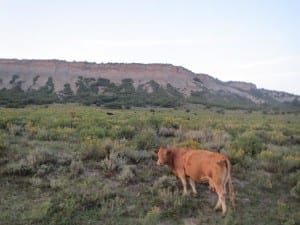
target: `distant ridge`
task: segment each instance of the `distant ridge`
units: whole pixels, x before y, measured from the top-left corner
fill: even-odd
[[[117,86],[121,85],[124,79],[129,79],[135,90],[143,90],[149,93],[155,91],[153,87],[153,81],[161,88],[165,90],[171,87],[187,101],[193,103],[210,104],[223,106],[229,103],[238,106],[280,106],[283,104],[290,104],[296,107],[299,105],[300,97],[289,93],[262,89],[257,89],[255,84],[238,81],[223,82],[207,74],[195,73],[183,67],[169,64],[112,63],[71,62],[59,60],[29,60],[7,59],[0,59],[0,90],[10,90],[17,87],[26,92],[30,90],[38,90],[46,84],[50,77],[53,83],[54,93],[60,94],[64,89],[67,83],[76,96],[79,86],[78,82],[79,78],[84,79],[91,79],[88,85],[94,86],[98,95],[113,95],[113,93],[108,93],[105,86],[98,85],[97,80],[102,79],[106,79]],[[169,90],[166,94],[175,97]]]

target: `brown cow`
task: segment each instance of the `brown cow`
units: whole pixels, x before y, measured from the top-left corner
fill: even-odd
[[[224,217],[226,210],[226,205],[225,200],[226,186],[227,182],[229,186],[229,194],[230,200],[234,208],[234,196],[233,187],[231,179],[231,165],[229,160],[226,156],[221,154],[203,150],[196,150],[184,148],[176,148],[162,147],[156,151],[158,157],[157,164],[158,166],[168,165],[176,176],[180,178],[183,186],[183,195],[187,195],[187,185],[186,178],[188,178],[190,185],[192,189],[193,195],[197,196],[197,192],[195,186],[195,182],[208,182],[211,190],[215,190],[218,196],[218,201],[214,209],[217,210],[222,207],[222,213]]]

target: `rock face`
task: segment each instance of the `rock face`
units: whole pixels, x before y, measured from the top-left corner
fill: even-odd
[[[176,88],[181,89],[188,94],[192,90],[196,89],[198,86],[191,82],[196,75],[190,71],[181,67],[176,67],[171,65],[155,64],[138,64],[134,63],[130,64],[123,64],[115,63],[101,64],[82,62],[70,62],[54,60],[0,60],[0,74],[2,81],[0,88],[6,87],[9,88],[11,87],[10,81],[13,75],[18,75],[18,80],[23,81],[22,88],[27,89],[32,86],[34,78],[38,76],[35,85],[36,88],[45,84],[49,76],[53,78],[55,85],[55,90],[58,91],[62,89],[65,83],[70,83],[73,89],[76,90],[75,84],[79,76],[85,77],[102,78],[108,79],[115,83],[121,83],[122,80],[126,78],[130,78],[134,81],[134,85],[144,84],[151,80],[154,80],[163,86],[167,85],[169,83]]]
[[[299,101],[300,97],[287,93],[257,89],[254,84],[242,82],[223,82],[206,74],[197,74],[182,67],[168,64],[144,64],[132,63],[128,64],[118,63],[103,63],[99,64],[84,62],[70,62],[58,60],[28,60],[6,59],[0,59],[0,89],[6,88],[9,89],[15,85],[15,82],[20,82],[23,90],[33,89],[37,89],[45,84],[51,76],[55,85],[55,93],[61,91],[66,83],[69,83],[74,91],[77,89],[76,84],[79,76],[91,78],[105,78],[117,84],[121,83],[123,79],[131,78],[135,87],[142,85],[146,86],[149,81],[153,80],[163,87],[166,87],[168,83],[175,88],[185,96],[189,96],[193,93],[199,92],[200,93],[204,91],[214,95],[232,96],[237,97],[256,104],[262,104],[271,99],[278,102],[286,102]],[[149,91],[152,91],[150,87]]]
[[[226,83],[228,84],[226,85],[229,85],[231,87],[242,90],[243,91],[250,91],[252,89],[256,89],[256,85],[251,83],[236,81],[230,81]]]

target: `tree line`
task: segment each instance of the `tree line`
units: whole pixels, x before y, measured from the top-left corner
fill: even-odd
[[[132,79],[123,79],[120,85],[118,85],[105,78],[101,78],[85,77],[79,76],[76,83],[76,91],[72,90],[71,85],[68,83],[64,84],[63,90],[55,93],[55,84],[52,77],[49,77],[45,85],[35,89],[30,88],[25,91],[22,87],[23,82],[18,80],[18,75],[14,75],[9,83],[13,86],[10,89],[4,88],[0,90],[0,106],[9,107],[23,107],[27,105],[39,105],[57,103],[79,103],[85,105],[93,105],[102,106],[110,108],[129,108],[134,106],[139,107],[153,106],[166,107],[176,107],[181,105],[183,101],[183,95],[169,84],[164,88],[159,85],[156,81],[150,81],[146,84],[152,89],[148,92],[144,85],[140,85],[136,88],[134,87]],[[33,83],[34,85],[38,77],[33,78]]]

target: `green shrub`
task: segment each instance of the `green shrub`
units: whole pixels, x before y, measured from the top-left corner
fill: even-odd
[[[117,171],[121,169],[127,163],[127,159],[120,154],[121,153],[115,152],[111,152],[109,156],[110,157],[108,157],[104,159],[100,162],[100,165],[102,169],[108,172]]]
[[[60,128],[60,127],[56,129],[57,135],[58,133],[58,139],[61,141],[63,141],[70,140],[68,139],[72,136],[74,132],[73,128],[66,127]]]
[[[261,152],[258,156],[260,160],[262,167],[266,170],[270,172],[278,172],[285,173],[296,170],[300,168],[300,157],[297,155],[293,154],[283,151],[278,151],[266,150]]]
[[[180,127],[180,126],[179,122],[178,122],[171,118],[166,118],[166,120],[161,124],[165,127],[168,128],[179,129]]]
[[[224,225],[234,225],[239,223],[236,220],[235,212],[231,209],[231,208],[230,206],[227,211],[226,215],[224,219]]]
[[[1,116],[0,119],[0,129],[7,129],[8,122],[8,118],[7,118],[3,116]],[[3,114],[5,114],[4,112]]]
[[[297,192],[298,197],[300,197],[300,181],[299,179],[295,187],[294,187],[296,194]]]
[[[136,144],[136,148],[139,150],[153,150],[159,147],[160,145],[160,141],[156,133],[153,129],[145,129],[147,130],[143,130],[140,134],[136,136],[135,140]]]
[[[72,160],[72,162],[70,166],[70,169],[71,177],[77,177],[79,175],[83,173],[84,169],[83,162],[80,160]]]
[[[161,210],[161,214],[163,218],[174,218],[174,215],[182,217],[191,217],[195,215],[196,211],[195,209],[199,210],[201,203],[199,206],[199,200],[192,198],[182,196],[182,190],[177,188],[174,190],[169,189],[171,188],[161,188],[156,191],[157,192],[155,196],[157,196],[154,203],[160,206]]]
[[[170,128],[165,127],[161,127],[159,130],[158,134],[161,136],[166,137],[173,137],[177,136],[181,134],[181,130],[180,129]]]
[[[231,163],[235,164],[238,163],[242,164],[245,157],[245,153],[243,149],[239,148],[240,149],[236,149],[234,148],[228,147],[227,149],[229,156],[231,160]]]
[[[34,221],[41,221],[46,217],[49,210],[51,206],[51,198],[48,198],[42,202],[34,205],[31,211],[31,219]]]
[[[202,138],[203,133],[200,131],[196,130],[192,130],[190,131],[189,131],[184,134],[185,138],[189,140],[193,140],[199,143],[201,143],[203,139]]]
[[[201,149],[201,146],[197,141],[189,139],[190,140],[187,140],[180,144],[180,146],[194,149]]]
[[[147,162],[152,158],[153,154],[153,153],[146,150],[134,150],[128,149],[123,151],[124,157],[126,157],[130,163],[138,164],[139,163],[143,162]]]
[[[294,187],[293,186],[290,192],[292,196],[295,196],[296,198],[300,198],[300,181],[299,179]]]
[[[223,148],[231,139],[231,136],[226,132],[222,130],[217,130],[213,132],[213,137],[212,141],[210,145],[210,149],[215,149],[219,150]]]
[[[44,210],[47,212],[39,214],[44,216],[38,220],[39,221],[44,223],[42,224],[71,224],[72,218],[75,214],[79,207],[77,196],[71,191],[67,192],[67,191],[63,192],[59,192],[50,199],[49,203],[45,203],[45,207],[41,208],[42,212]]]
[[[36,148],[36,149],[32,151],[28,154],[26,159],[28,163],[32,168],[36,168],[43,164],[56,164],[58,161],[58,156],[56,155],[52,152],[45,148]]]
[[[31,177],[29,181],[30,184],[34,187],[38,188],[49,187],[48,182],[46,185],[43,179],[39,177]]]
[[[98,211],[97,209],[97,213],[100,217],[103,224],[120,224],[124,223],[124,220],[122,216],[123,215],[127,213],[125,199],[121,196],[115,196],[115,197],[108,199],[102,199],[100,202],[100,206]]]
[[[271,177],[265,174],[263,175],[258,176],[257,181],[257,185],[261,188],[267,190],[271,190],[273,186],[272,182]]]
[[[37,132],[35,138],[38,140],[43,141],[47,141],[51,140],[51,138],[48,131],[44,128],[37,128]]]
[[[159,207],[155,206],[153,207],[147,212],[145,217],[141,220],[141,224],[144,225],[149,225],[158,224],[159,222],[161,211],[161,209]]]
[[[6,174],[25,175],[35,174],[40,177],[44,176],[48,174],[57,168],[61,165],[69,165],[71,161],[69,156],[62,154],[61,155],[55,154],[47,149],[43,148],[37,148],[28,153],[25,158],[23,158],[17,162],[8,163],[6,168],[5,171]]]
[[[102,139],[98,139],[98,138],[91,136],[87,136],[89,137],[86,137],[81,145],[81,153],[80,151],[81,159],[84,160],[92,160],[99,161],[108,156],[109,152],[108,153],[108,148],[105,144]]]
[[[300,179],[300,172],[299,170],[293,173],[290,173],[288,177],[288,181],[290,186],[292,187],[295,186]]]
[[[51,128],[46,130],[47,139],[50,141],[59,141],[60,139],[60,130],[56,128]]]
[[[272,152],[273,151],[267,150],[263,150],[265,151],[261,151],[258,155],[258,159],[260,160],[261,165],[266,171],[271,172],[279,172],[283,170],[282,161],[282,157],[280,154]]]
[[[135,170],[136,166],[134,165],[125,165],[121,167],[121,171],[119,175],[118,174],[118,178],[123,184],[127,184],[133,181],[134,181],[135,175]]]
[[[25,176],[33,174],[33,168],[29,165],[28,164],[24,159],[19,160],[21,161],[8,163],[2,172],[2,173],[6,175],[10,175]]]
[[[225,131],[229,133],[233,138],[237,137],[242,133],[243,133],[247,130],[247,126],[246,125],[242,125],[235,123],[229,123],[225,125]]]
[[[36,176],[43,177],[47,175],[54,170],[54,166],[50,164],[41,164],[40,167],[39,165],[37,169],[36,167]]]
[[[170,176],[164,175],[155,180],[153,187],[154,191],[155,190],[163,188],[168,188],[166,189],[170,188],[173,189],[177,187],[179,183],[176,177],[177,176]]]
[[[300,168],[300,155],[289,154],[284,156],[283,157],[283,167],[285,172],[291,172],[289,171],[299,170]]]
[[[245,152],[244,153],[250,156],[254,156],[258,154],[264,149],[264,145],[260,138],[259,138],[252,132],[247,132],[242,135],[238,137],[230,144],[230,148],[237,150],[241,149]]]
[[[277,145],[282,145],[289,141],[289,138],[284,135],[283,134],[282,132],[277,129],[272,131],[267,132],[268,137],[270,142]]]
[[[102,127],[90,126],[92,127],[82,129],[80,132],[80,137],[93,137],[102,138],[106,136],[106,132],[105,129],[101,128]]]
[[[25,126],[25,130],[26,134],[28,137],[29,138],[31,139],[35,137],[37,133],[38,129],[36,126],[35,127],[32,121],[28,121]]]
[[[280,198],[277,202],[277,208],[276,208],[277,213],[276,215],[280,223],[280,224],[289,225],[295,225],[299,223],[300,222],[299,215],[299,211],[295,213],[291,213],[291,210],[292,206],[290,206],[288,202],[281,199]]]
[[[162,118],[157,117],[155,116],[151,116],[148,120],[147,122],[153,129],[158,130],[161,126],[163,122]],[[153,108],[152,110],[153,114],[155,112]]]
[[[131,139],[135,136],[136,132],[134,127],[127,125],[123,126],[119,127],[120,128],[116,131],[115,138],[120,139]]]
[[[107,202],[112,201],[118,201],[114,189],[109,185],[104,185],[97,180],[93,179],[86,179],[81,182],[79,180],[71,186],[73,187],[65,186],[64,181],[59,178],[53,181],[53,188],[58,189],[53,196],[42,203],[37,205],[33,208],[32,215],[34,222],[38,224],[82,224],[82,218],[78,218],[77,215],[84,215],[90,211],[88,210],[97,210],[97,214],[100,214],[100,218],[106,216],[113,216],[109,215],[102,214],[102,207],[106,212],[115,211],[111,207]],[[62,190],[61,187],[65,187]]]
[[[188,139],[191,139],[200,143],[205,143],[210,142],[212,141],[214,136],[213,132],[210,128],[206,128],[202,130],[192,130],[185,133],[185,137]]]
[[[8,145],[7,140],[7,135],[0,133],[0,158],[5,156],[6,154]]]
[[[24,131],[24,127],[21,125],[12,124],[8,124],[8,130],[10,134],[16,136],[20,136],[22,135]]]
[[[63,178],[51,178],[49,184],[50,182],[50,187],[53,189],[57,190],[62,188],[66,186],[67,186],[67,180]]]

